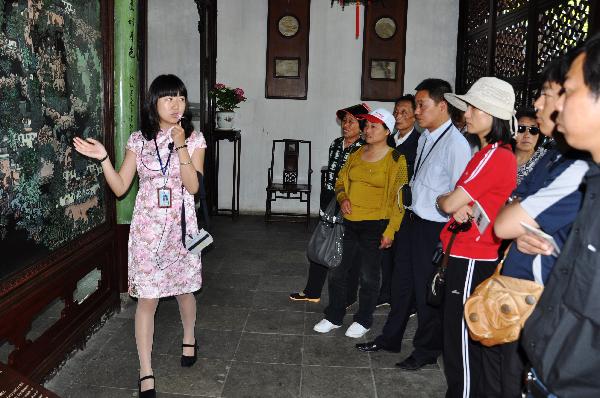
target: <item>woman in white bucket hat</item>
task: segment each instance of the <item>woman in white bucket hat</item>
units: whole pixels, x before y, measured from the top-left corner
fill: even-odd
[[[500,361],[498,349],[485,347],[470,339],[463,315],[464,303],[478,284],[493,274],[498,261],[498,251],[501,241],[493,232],[493,223],[497,214],[516,186],[516,160],[510,146],[512,131],[515,95],[512,87],[509,83],[493,77],[484,77],[477,80],[465,95],[445,94],[446,101],[465,112],[468,133],[477,135],[481,143],[481,150],[471,159],[453,191],[438,197],[437,202],[439,210],[453,216],[439,236],[445,249],[452,234],[447,228],[454,223],[464,224],[453,243],[446,273],[446,283],[443,312],[444,347],[443,351],[444,367],[448,388],[446,396],[454,397],[487,396],[501,396],[499,367]]]

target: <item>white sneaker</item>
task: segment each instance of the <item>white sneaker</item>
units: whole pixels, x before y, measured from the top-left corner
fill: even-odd
[[[320,333],[326,333],[330,332],[330,331],[341,327],[341,325],[336,325],[332,323],[326,319],[323,319],[313,327],[313,330]]]
[[[365,333],[369,331],[369,329],[364,328],[362,325],[356,322],[353,322],[350,326],[345,333],[345,336],[353,338],[358,338],[363,337]]]

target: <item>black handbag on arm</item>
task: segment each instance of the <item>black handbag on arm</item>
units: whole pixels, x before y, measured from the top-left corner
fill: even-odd
[[[312,261],[330,268],[336,267],[341,263],[344,231],[343,218],[335,197],[333,197],[325,211],[320,214],[320,219],[309,241],[307,251],[307,257]]]
[[[470,229],[471,225],[470,221],[461,224],[455,221],[447,227],[452,234],[446,248],[441,252],[442,248],[441,245],[436,248],[432,261],[437,267],[427,285],[427,290],[426,303],[437,308],[442,304],[445,291],[445,287],[446,283],[445,274],[452,246],[457,234]]]

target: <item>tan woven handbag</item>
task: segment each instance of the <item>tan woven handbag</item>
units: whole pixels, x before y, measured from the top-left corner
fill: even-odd
[[[516,341],[527,319],[533,311],[543,291],[543,286],[532,281],[500,275],[503,261],[498,265],[494,274],[477,286],[473,293],[466,301],[464,307],[464,316],[472,339],[480,342],[487,347]]]

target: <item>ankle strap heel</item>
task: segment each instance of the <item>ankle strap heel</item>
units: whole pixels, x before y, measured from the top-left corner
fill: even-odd
[[[140,398],[156,398],[156,393],[155,386],[151,389],[143,391],[141,391],[141,385],[142,381],[150,379],[154,380],[156,378],[152,375],[148,375],[139,379],[138,383],[139,397]]]
[[[194,365],[196,363],[197,359],[197,349],[198,347],[196,339],[194,343],[195,344],[182,344],[182,348],[189,347],[193,347],[194,351],[193,356],[189,356],[183,355],[181,357],[181,366],[184,367],[190,367]]]

